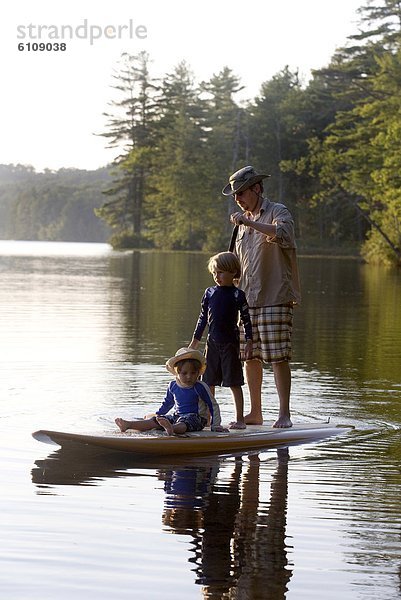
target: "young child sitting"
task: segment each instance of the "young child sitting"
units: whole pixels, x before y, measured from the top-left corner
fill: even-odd
[[[206,342],[206,355],[207,367],[202,378],[209,386],[214,397],[216,385],[230,387],[234,399],[236,414],[234,422],[230,423],[229,428],[234,429],[244,429],[246,426],[243,412],[244,406],[242,387],[244,380],[240,352],[238,317],[240,316],[245,332],[246,342],[244,360],[250,360],[252,356],[252,326],[249,314],[249,309],[244,292],[234,285],[234,281],[239,278],[241,273],[239,259],[231,252],[222,252],[209,258],[208,267],[217,285],[206,289],[202,299],[200,312],[191,343],[188,347],[196,349],[201,341],[204,330],[208,324],[208,334]]]
[[[219,407],[208,386],[203,382],[199,380],[199,376],[205,371],[206,365],[205,357],[197,350],[189,348],[181,348],[166,363],[166,369],[176,377],[169,383],[166,395],[161,406],[156,412],[154,416],[140,420],[130,421],[120,418],[114,420],[122,432],[131,429],[139,431],[148,431],[154,429],[165,430],[168,435],[180,434],[193,431],[200,431],[206,426],[209,414],[211,419],[211,430],[216,431],[225,431],[221,425],[221,419]],[[174,408],[173,415],[166,414]]]

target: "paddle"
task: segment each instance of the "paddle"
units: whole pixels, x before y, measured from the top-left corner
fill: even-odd
[[[228,249],[229,252],[233,252],[234,251],[236,239],[238,234],[239,226],[240,225],[244,223],[240,220],[238,224],[234,226],[233,230],[232,231],[231,237]]]
[[[236,240],[238,233],[239,225],[235,225],[232,231],[231,237],[228,249],[229,252],[233,252],[234,250]]]

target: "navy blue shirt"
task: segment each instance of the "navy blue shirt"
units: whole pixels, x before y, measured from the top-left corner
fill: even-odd
[[[207,324],[209,328],[208,337],[217,343],[238,343],[239,339],[238,319],[239,314],[245,330],[245,340],[252,339],[252,327],[249,313],[249,309],[244,292],[233,285],[231,286],[219,286],[217,285],[206,289],[201,302],[201,311],[195,329],[194,338],[200,341]]]

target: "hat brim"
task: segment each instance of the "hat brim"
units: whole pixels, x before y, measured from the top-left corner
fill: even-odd
[[[228,196],[235,195],[247,189],[253,185],[260,182],[264,179],[271,176],[267,174],[258,174],[248,179],[234,191],[234,190],[230,181],[223,189],[222,192],[223,195]]]
[[[190,360],[188,359],[197,360],[201,364],[200,375],[204,373],[206,369],[206,362],[205,358],[201,352],[197,350],[189,350],[187,351],[175,356],[170,358],[166,363],[166,368],[171,374],[176,375],[175,367],[178,362],[185,360]]]

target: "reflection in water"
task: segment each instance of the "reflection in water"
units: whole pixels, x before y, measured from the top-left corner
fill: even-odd
[[[381,381],[384,388],[391,382],[400,381],[401,346],[399,342],[401,333],[401,282],[400,273],[396,270],[387,270],[379,267],[364,265],[352,260],[322,260],[304,257],[300,262],[301,279],[304,292],[302,304],[295,318],[295,358],[306,363],[314,359],[320,371],[334,374],[348,383],[353,381],[359,386],[366,382]]]
[[[84,453],[80,444],[69,443],[42,460],[37,460],[31,474],[40,494],[56,494],[58,485],[97,485],[102,478],[132,477],[149,476],[164,481],[165,498],[162,522],[168,532],[191,537],[189,564],[193,565],[197,584],[201,586],[203,598],[284,599],[292,571],[288,568],[286,539],[287,486],[289,453],[288,448],[277,449],[277,467],[271,477],[269,497],[261,496],[260,457],[258,453],[250,454],[245,461],[243,455],[226,459],[215,456],[195,458],[175,457],[173,466],[170,458],[137,458],[125,453],[112,453],[86,447]]]
[[[270,498],[260,499],[258,493],[258,489],[260,478],[260,464],[258,456],[253,457],[250,462],[250,466],[243,485],[242,509],[240,513],[239,526],[237,533],[238,539],[238,544],[242,547],[243,567],[238,583],[241,598],[253,598],[280,599],[285,597],[292,570],[288,568],[287,554],[285,541],[288,482],[288,466],[289,454],[287,448],[277,449],[277,469],[271,480]],[[264,507],[262,511],[258,510],[259,505]]]
[[[226,473],[224,479],[214,482],[207,500],[204,513],[204,526],[202,534],[197,536],[195,549],[197,556],[196,565],[197,583],[203,585],[204,597],[218,597],[232,588],[236,585],[242,565],[237,559],[233,550],[233,543],[235,538],[236,520],[237,515],[240,510],[240,478],[243,464],[240,458],[230,465],[231,470]]]
[[[225,468],[226,473],[224,479],[219,478],[216,470],[217,462],[202,470],[194,469],[177,470],[167,473],[166,489],[168,493],[162,521],[175,533],[191,533],[194,539],[193,556],[188,560],[195,563],[196,583],[202,585],[203,598],[262,598],[278,600],[284,598],[291,575],[287,560],[285,540],[288,462],[289,458],[288,448],[277,449],[277,469],[272,478],[269,498],[260,498],[260,459],[258,454],[250,454],[246,468],[242,459],[238,458]]]
[[[73,442],[65,442],[62,447],[57,449],[46,458],[35,461],[35,467],[31,470],[32,481],[38,488],[37,494],[43,494],[58,495],[58,485],[98,485],[100,479],[139,476],[135,473],[132,473],[132,469],[156,469],[163,464],[170,465],[171,457],[159,457],[155,458],[145,456],[138,458],[132,454],[117,451],[113,452]],[[187,459],[183,458],[181,462],[184,466]],[[180,461],[180,457],[174,461]],[[149,476],[157,476],[149,473]]]

